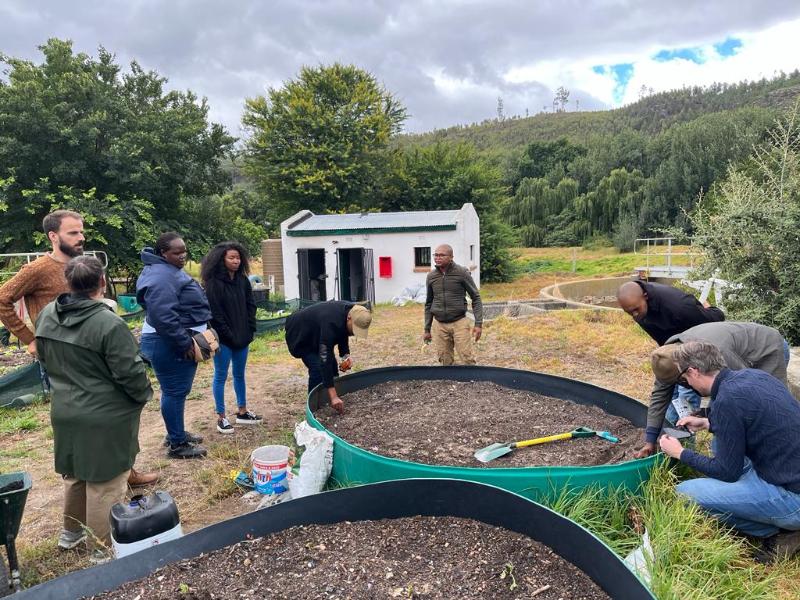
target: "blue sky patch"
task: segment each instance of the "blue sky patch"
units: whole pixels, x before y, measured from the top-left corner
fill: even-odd
[[[681,48],[668,50],[666,49],[660,51],[653,56],[653,59],[657,62],[666,62],[678,59],[688,60],[697,64],[701,64],[705,62],[705,60],[699,47],[689,47],[685,48]]]
[[[743,45],[740,39],[729,37],[723,42],[715,44],[713,45],[718,54],[723,57],[728,57],[734,55]]]
[[[620,103],[624,96],[627,85],[633,75],[634,68],[632,63],[620,63],[613,65],[597,65],[592,67],[592,71],[600,75],[610,76],[614,79],[615,83],[613,90],[613,98],[616,103]]]

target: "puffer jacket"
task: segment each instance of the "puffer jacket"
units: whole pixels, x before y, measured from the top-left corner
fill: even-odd
[[[478,289],[468,269],[451,261],[444,273],[437,267],[429,273],[426,280],[427,294],[424,315],[424,331],[430,332],[433,318],[442,323],[449,323],[463,318],[467,310],[466,296],[469,295],[472,301],[472,307],[475,318],[475,326],[482,326],[483,316],[482,303]]]
[[[137,281],[136,290],[137,302],[144,308],[148,324],[175,349],[176,354],[181,355],[193,347],[192,337],[186,332],[189,328],[207,324],[212,317],[208,301],[200,285],[182,269],[170,264],[162,257],[157,255],[149,248],[145,248],[140,255],[145,266]]]

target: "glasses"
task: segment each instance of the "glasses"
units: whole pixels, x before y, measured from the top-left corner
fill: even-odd
[[[436,253],[434,253],[433,256],[436,257],[444,257],[451,256],[450,254]]]
[[[687,387],[688,385],[685,375],[690,367],[686,367],[686,368],[680,371],[677,379],[677,383],[682,386]]]

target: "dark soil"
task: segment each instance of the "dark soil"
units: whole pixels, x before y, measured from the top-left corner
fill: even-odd
[[[380,455],[427,464],[479,467],[501,467],[587,465],[609,464],[630,460],[643,432],[623,418],[610,415],[598,407],[587,406],[526,391],[516,390],[484,382],[424,381],[385,382],[344,396],[345,414],[340,416],[327,407],[319,411],[317,418],[332,432],[349,442]],[[492,444],[523,440],[572,431],[579,427],[609,432],[621,440],[616,444],[597,437],[559,441],[516,450],[500,458],[484,464],[472,456],[476,450]]]
[[[541,600],[609,598],[585,574],[541,544],[523,535],[467,519],[435,517],[414,517],[395,520],[348,522],[333,525],[297,527],[168,566],[137,582],[129,583],[114,591],[95,597],[104,599],[201,600],[267,598],[296,599],[326,598],[357,599],[411,598],[439,599],[534,598]]]

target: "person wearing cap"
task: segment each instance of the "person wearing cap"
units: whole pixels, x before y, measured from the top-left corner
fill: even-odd
[[[711,458],[684,447],[677,439],[664,434],[659,440],[661,449],[668,455],[688,465],[706,476],[681,482],[675,490],[697,503],[703,510],[746,535],[762,539],[762,546],[755,558],[761,562],[790,557],[800,549],[800,435],[800,405],[789,392],[784,382],[761,370],[746,368],[730,370],[720,348],[707,341],[695,340],[678,345],[671,360],[690,386],[713,400],[708,418],[690,416],[679,419],[678,424],[693,431],[708,430],[714,434]]]
[[[700,324],[711,322],[720,322],[725,320],[725,315],[721,309],[711,306],[706,302],[702,303],[692,295],[673,286],[636,280],[626,282],[620,286],[617,292],[617,300],[621,308],[634,319],[639,326],[661,347],[667,339]],[[699,395],[691,389],[678,385],[673,390],[673,401],[679,398],[684,399],[695,412],[700,408],[701,400]],[[679,417],[672,403],[667,408],[666,419],[674,424]]]
[[[788,348],[781,334],[774,328],[754,323],[725,321],[698,325],[668,339],[665,344],[651,353],[651,362],[655,381],[650,397],[644,446],[634,454],[638,459],[655,453],[657,439],[675,388],[678,383],[686,385],[673,357],[679,345],[690,341],[703,340],[714,344],[721,352],[729,369],[736,370],[751,368],[763,370],[773,376],[786,385],[787,379]]]
[[[372,313],[364,306],[344,301],[329,301],[315,304],[290,315],[286,322],[285,335],[287,346],[291,355],[302,360],[308,371],[308,392],[321,384],[326,388],[332,409],[342,414],[345,404],[338,395],[334,386],[334,380],[339,370],[346,371],[352,367],[348,337],[353,336],[360,339],[366,339],[372,319]],[[338,365],[334,354],[334,346],[338,347],[341,364]]]
[[[435,267],[427,276],[426,283],[427,293],[424,312],[424,326],[423,339],[425,343],[434,342],[439,362],[445,367],[454,364],[454,352],[458,354],[464,364],[471,365],[476,364],[472,339],[476,342],[481,338],[483,316],[482,303],[479,291],[468,269],[453,262],[453,250],[450,245],[444,244],[436,248],[433,255]],[[475,321],[472,327],[466,317],[467,307],[466,295],[471,297]]]

